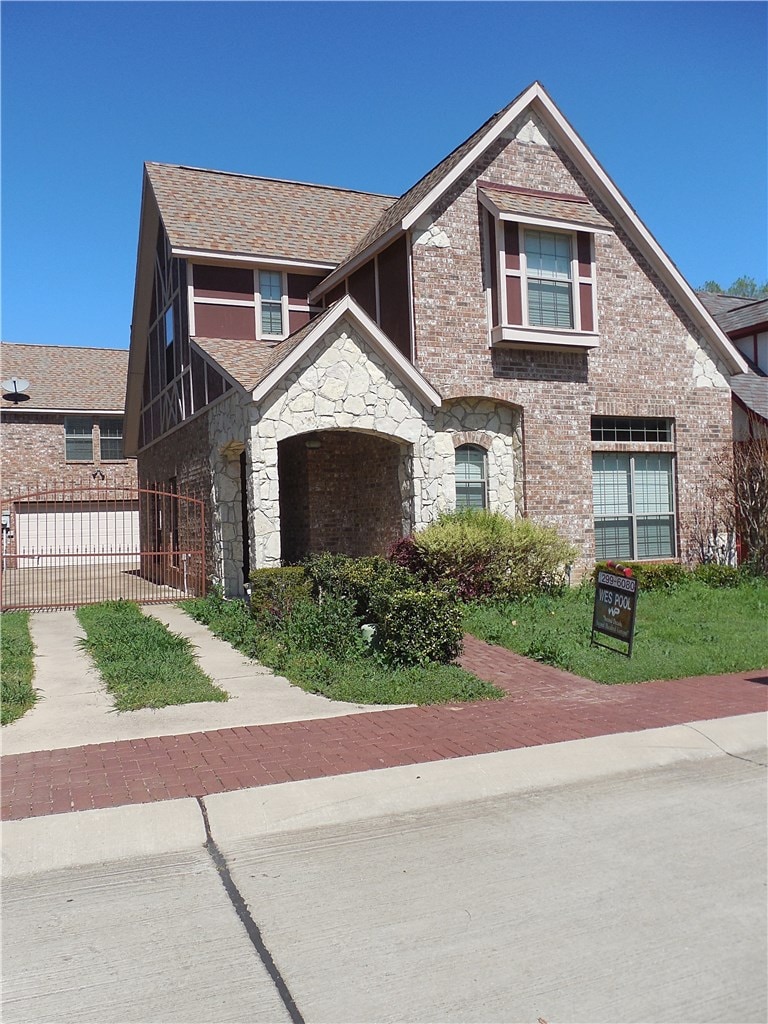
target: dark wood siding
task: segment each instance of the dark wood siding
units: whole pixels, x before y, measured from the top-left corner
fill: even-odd
[[[407,246],[405,237],[401,237],[378,255],[379,292],[380,298],[380,326],[401,352],[410,360],[411,350]]]
[[[287,276],[287,286],[289,303],[296,304],[306,304],[308,293],[322,282],[323,277],[319,276],[289,273]]]
[[[203,297],[223,299],[248,300],[252,301],[254,292],[254,275],[252,269],[199,265],[195,265],[193,269],[194,291],[196,297]]]
[[[371,318],[376,319],[376,298],[375,261],[371,259],[348,278],[348,287],[349,293],[368,314]]]
[[[254,307],[246,307],[219,305],[210,305],[202,303],[195,303],[195,333],[198,337],[219,338],[238,340],[256,340]]]

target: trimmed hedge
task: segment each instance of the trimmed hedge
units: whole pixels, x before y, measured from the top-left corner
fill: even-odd
[[[673,589],[687,581],[691,574],[686,568],[678,563],[670,562],[636,562],[622,561],[620,565],[631,570],[632,574],[637,580],[641,589],[645,591],[663,589]],[[593,573],[593,582],[596,578],[599,570],[611,571],[616,571],[611,568],[607,562],[598,562],[595,566]]]
[[[462,611],[457,601],[447,593],[434,587],[378,592],[371,601],[371,612],[376,625],[375,644],[388,663],[399,666],[426,665],[431,662],[450,663],[461,651],[463,644]]]
[[[305,565],[307,575],[312,585],[312,596],[317,600],[329,595],[353,600],[357,613],[365,619],[369,616],[372,597],[379,593],[400,589],[407,589],[420,583],[409,572],[379,556],[370,556],[355,559],[342,554],[323,553],[309,559]]]
[[[310,599],[311,595],[311,583],[302,566],[289,566],[287,567],[263,568],[254,570],[250,573],[251,595],[251,610],[254,615],[282,619],[291,613],[295,606]]]

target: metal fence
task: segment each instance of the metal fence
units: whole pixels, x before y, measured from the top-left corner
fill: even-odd
[[[172,487],[157,489],[96,481],[91,485],[60,483],[40,489],[29,488],[4,499],[2,515],[2,570],[0,574],[0,606],[2,610],[62,608],[120,599],[154,603],[170,602],[204,593],[206,576],[204,502]]]

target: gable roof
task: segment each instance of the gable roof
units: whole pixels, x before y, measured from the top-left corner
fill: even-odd
[[[747,297],[729,295],[722,293],[715,293],[706,291],[698,290],[697,295],[702,303],[709,312],[716,318],[720,315],[743,306],[752,304],[755,300]]]
[[[731,377],[730,382],[733,393],[745,408],[768,422],[768,377],[754,372],[744,374],[738,374]]]
[[[383,215],[376,226],[360,241],[346,258],[310,295],[310,300],[326,292],[402,232],[410,230],[487,150],[525,113],[537,118],[556,144],[567,154],[610,213],[614,223],[620,227],[648,261],[694,323],[709,339],[731,373],[748,371],[747,364],[701,302],[694,291],[642,222],[632,207],[539,82],[534,82],[427,174]]]
[[[29,401],[15,402],[2,397],[2,408],[16,412],[46,411],[50,412],[109,413],[121,414],[124,408],[129,354],[127,349],[113,349],[13,343],[3,342],[0,346],[1,373],[3,382],[11,377],[24,378],[29,382]]]
[[[279,258],[334,266],[394,201],[395,197],[317,185],[208,170],[178,165],[146,163],[145,170],[173,249]]]

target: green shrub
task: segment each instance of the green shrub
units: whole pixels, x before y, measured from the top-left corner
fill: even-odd
[[[387,662],[398,666],[425,665],[431,662],[449,663],[461,652],[463,640],[462,613],[456,600],[443,590],[432,586],[392,591],[380,591],[373,598],[371,610],[376,626],[375,645]]]
[[[738,568],[722,564],[708,563],[698,565],[693,573],[694,578],[710,587],[721,588],[735,588],[743,581],[744,575]]]
[[[254,570],[250,573],[251,595],[251,612],[258,617],[264,615],[279,620],[288,615],[297,604],[309,600],[311,593],[311,584],[302,566],[290,566],[286,567],[262,568]]]
[[[416,583],[414,577],[404,569],[379,556],[370,556],[356,559],[340,554],[325,553],[312,557],[306,564],[306,572],[313,585],[313,595],[317,601],[330,595],[354,601],[357,614],[365,618],[370,618],[370,607],[373,595],[386,591],[408,588]]]
[[[670,590],[674,589],[690,580],[692,575],[690,571],[678,563],[670,562],[621,562],[622,567],[630,569],[642,591],[647,591],[663,589]],[[599,570],[614,571],[607,562],[596,563],[592,578],[595,579]]]
[[[453,580],[461,600],[505,599],[537,592],[555,592],[565,584],[567,568],[576,556],[576,550],[551,527],[539,525],[528,519],[512,520],[499,513],[474,508],[441,514],[438,520],[412,537],[417,558],[407,552],[409,560],[420,565],[422,578],[435,584]]]
[[[340,660],[353,660],[362,656],[367,650],[367,644],[360,628],[362,624],[356,613],[354,601],[328,593],[318,605],[309,601],[295,605],[290,614],[280,624],[280,638],[288,652],[301,652],[318,651]]]

